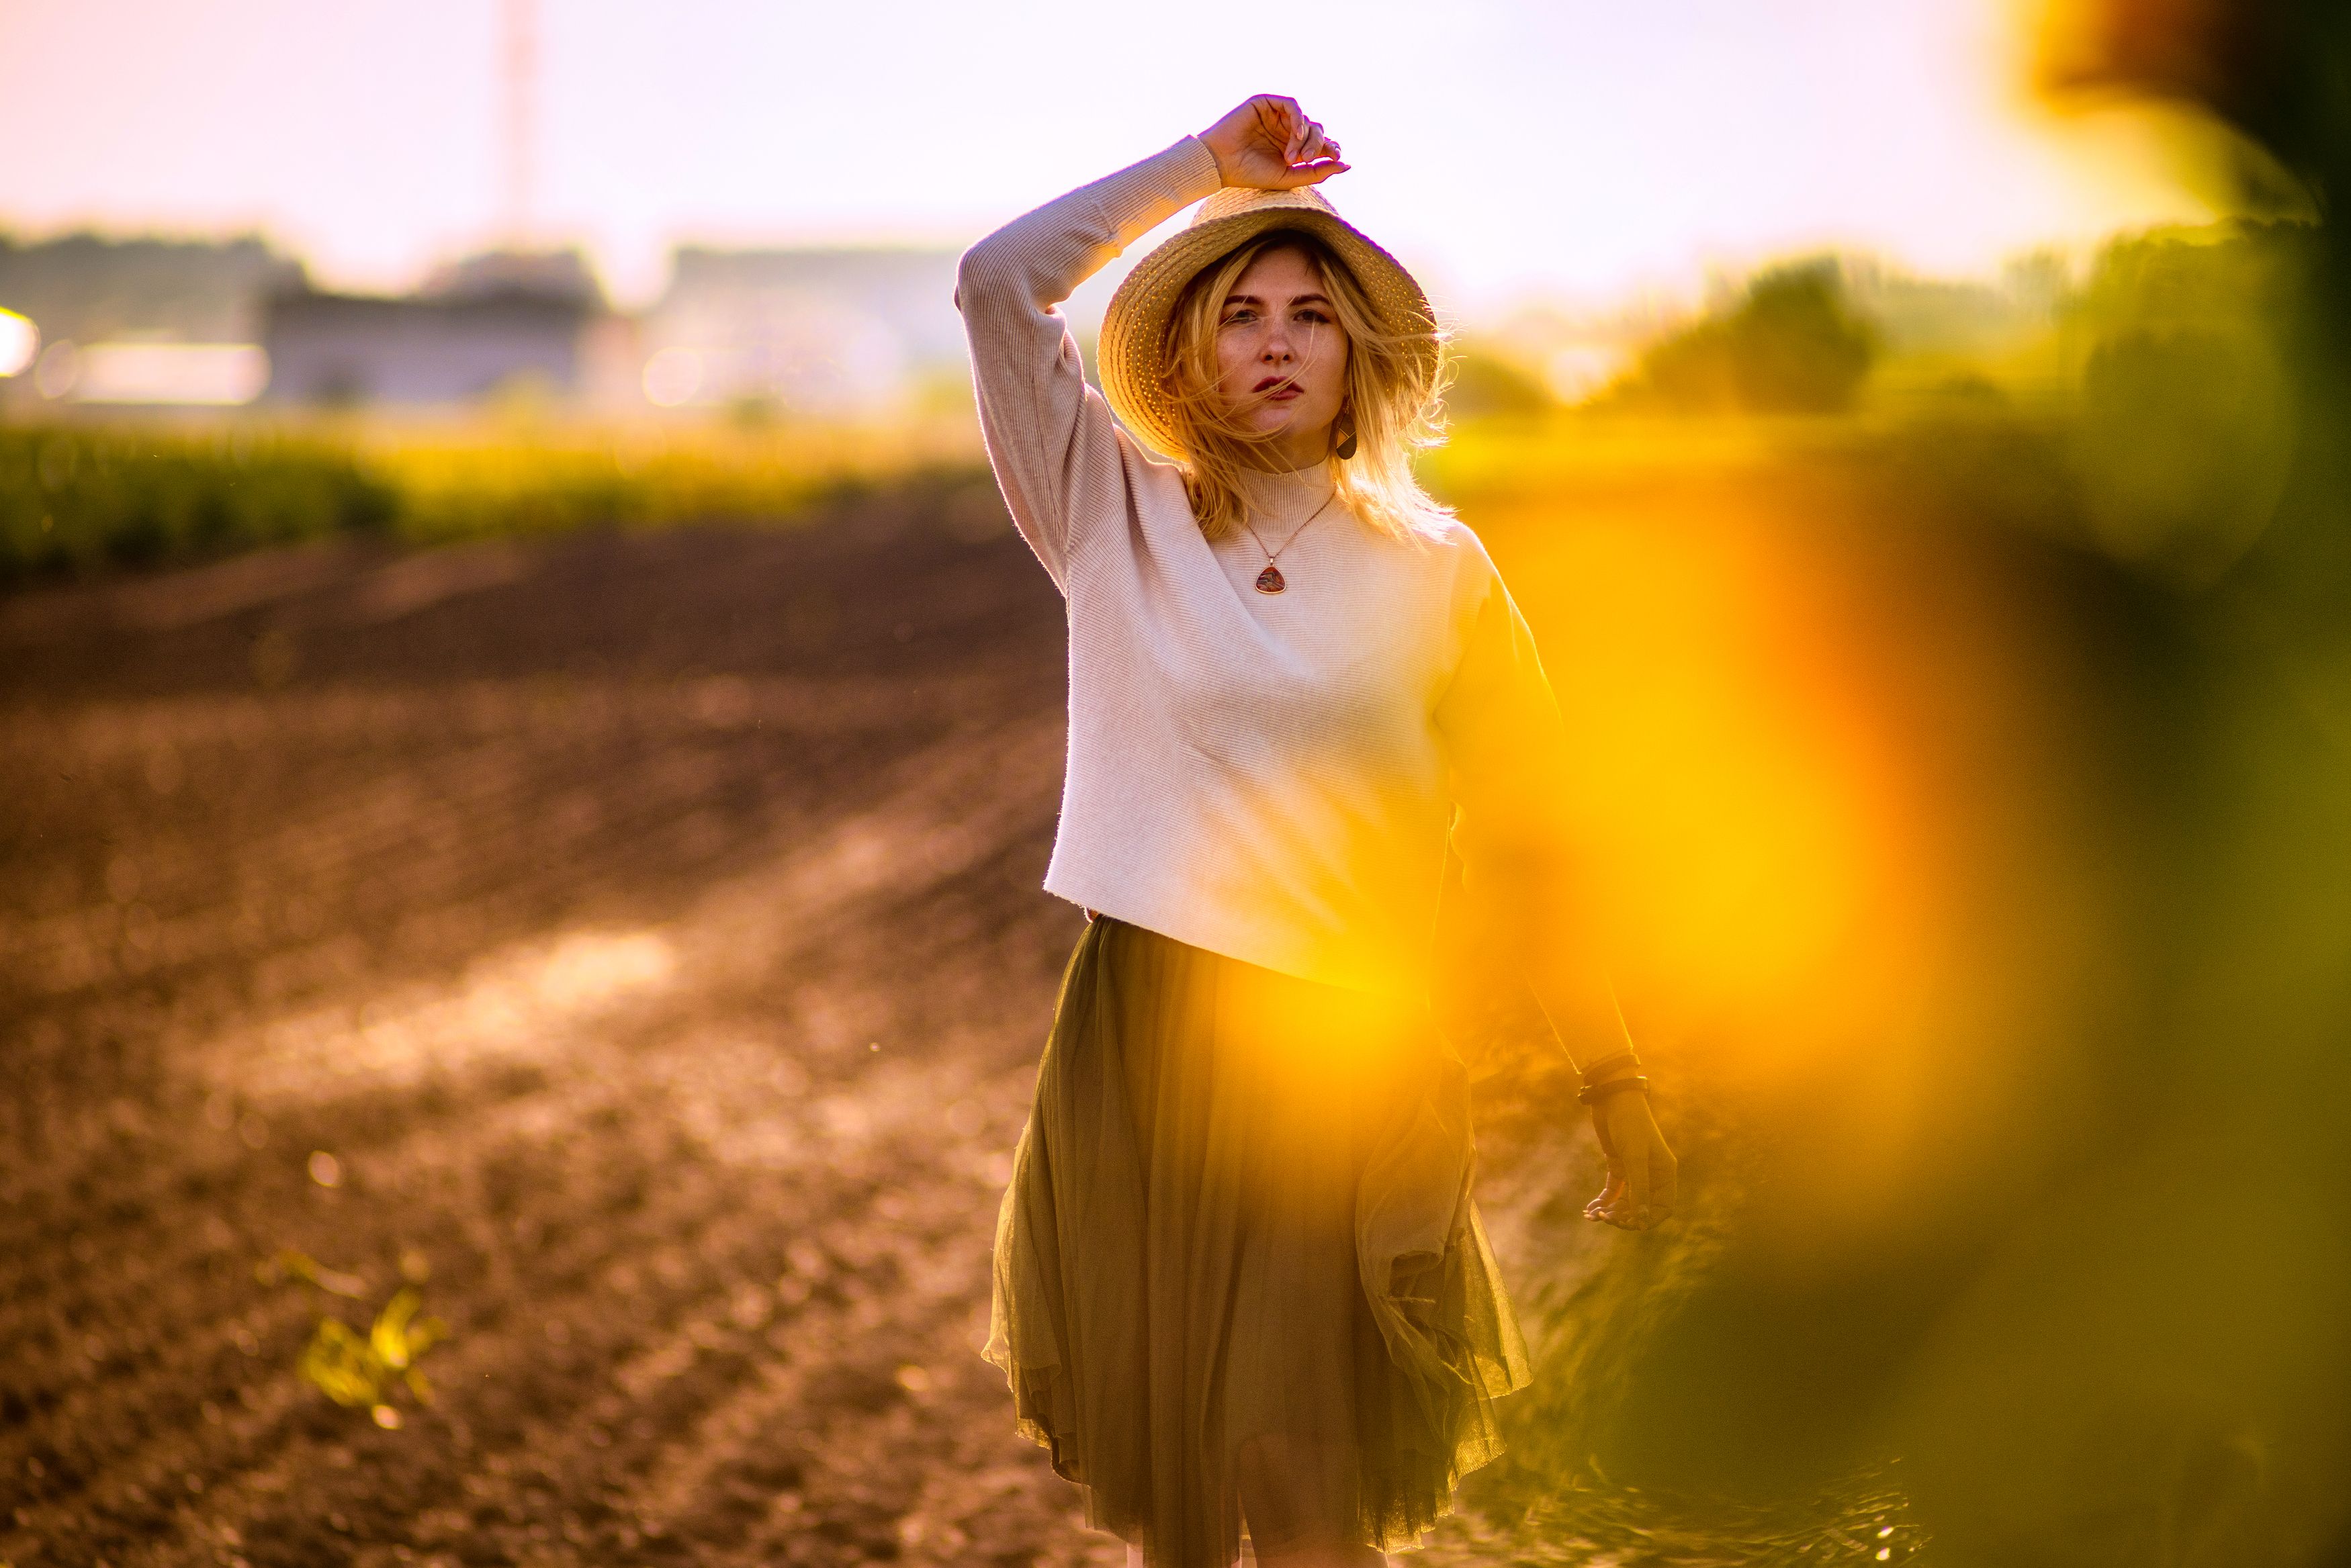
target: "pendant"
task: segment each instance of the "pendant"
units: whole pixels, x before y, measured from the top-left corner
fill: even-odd
[[[1277,566],[1270,562],[1256,578],[1254,586],[1259,592],[1270,595],[1279,594],[1285,590],[1286,581]]]

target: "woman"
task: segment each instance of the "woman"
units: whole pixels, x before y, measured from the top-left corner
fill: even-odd
[[[1471,1150],[1464,1071],[1430,1023],[1431,932],[1452,849],[1480,924],[1540,999],[1583,1078],[1610,1170],[1589,1216],[1639,1230],[1669,1211],[1675,1175],[1589,932],[1579,928],[1557,809],[1567,763],[1561,722],[1525,625],[1475,536],[1421,493],[1406,460],[1432,431],[1441,344],[1418,285],[1310,189],[1348,166],[1292,99],[1257,97],[1201,134],[1013,221],[964,255],[958,284],[989,457],[1018,526],[1068,599],[1071,731],[1063,808],[1046,888],[1086,908],[998,1227],[990,1356],[1010,1378],[1020,1425],[1086,1492],[1089,1521],[1119,1533],[1151,1568],[1211,1568],[1235,1560],[1244,1533],[1265,1565],[1374,1564],[1443,1513],[1455,1479],[1499,1452],[1492,1402],[1527,1382],[1526,1355],[1468,1193]],[[1104,318],[1098,396],[1055,305],[1131,241],[1203,197],[1192,223],[1133,269]]]

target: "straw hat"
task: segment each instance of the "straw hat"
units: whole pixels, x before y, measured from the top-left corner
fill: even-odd
[[[1161,384],[1165,333],[1176,299],[1196,275],[1259,234],[1276,229],[1299,229],[1318,236],[1342,259],[1389,330],[1419,339],[1432,362],[1439,352],[1434,315],[1420,286],[1393,256],[1339,217],[1327,200],[1312,187],[1281,192],[1228,186],[1203,201],[1187,225],[1137,262],[1115,292],[1105,314],[1098,345],[1102,389],[1113,410],[1134,435],[1164,456],[1181,457],[1172,402]]]

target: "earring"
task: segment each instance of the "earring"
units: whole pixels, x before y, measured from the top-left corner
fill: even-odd
[[[1352,460],[1358,451],[1358,441],[1352,413],[1343,410],[1337,422],[1344,431],[1334,449],[1334,455],[1341,461]]]

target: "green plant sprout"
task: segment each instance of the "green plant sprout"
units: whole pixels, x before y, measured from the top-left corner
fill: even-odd
[[[427,1350],[449,1337],[445,1324],[423,1313],[422,1296],[413,1283],[404,1283],[389,1298],[364,1335],[334,1314],[321,1312],[316,1329],[297,1363],[297,1374],[340,1407],[367,1409],[377,1425],[388,1430],[402,1427],[401,1412],[389,1401],[396,1385],[404,1385],[421,1406],[434,1403],[432,1386],[415,1363]],[[365,1287],[357,1276],[326,1269],[306,1255],[289,1249],[277,1254],[275,1271],[333,1294],[360,1299]]]

